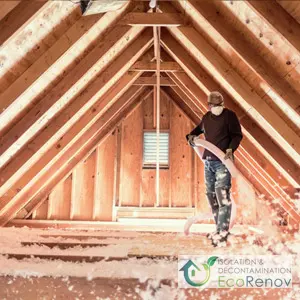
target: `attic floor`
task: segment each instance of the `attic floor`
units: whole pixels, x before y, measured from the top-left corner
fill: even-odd
[[[0,277],[0,298],[3,300],[30,300],[41,299],[45,300],[60,299],[96,300],[105,299],[117,300],[132,299],[148,299],[167,300],[176,299],[180,300],[187,299],[201,299],[205,300],[209,299],[213,300],[222,299],[238,300],[243,299],[267,300],[284,299],[300,299],[299,294],[299,286],[294,286],[292,291],[289,289],[237,289],[233,290],[225,289],[207,289],[200,291],[193,289],[179,290],[173,282],[159,282],[147,281],[143,283],[136,279],[119,279],[97,278],[90,280],[83,278],[77,278],[71,277],[66,279],[46,277],[38,278],[15,278],[10,276],[8,277]]]
[[[100,299],[228,299],[300,299],[300,279],[299,257],[300,241],[299,234],[285,235],[274,230],[261,235],[249,234],[238,232],[230,236],[228,248],[213,248],[207,240],[203,233],[192,233],[188,236],[177,232],[170,233],[122,231],[99,231],[62,230],[52,229],[47,230],[23,228],[1,228],[0,233],[0,286],[0,299]],[[226,254],[264,254],[268,255],[281,254],[293,255],[295,261],[293,279],[293,289],[207,289],[200,291],[196,289],[189,289],[185,290],[177,288],[177,256],[181,254],[203,254],[207,255]]]

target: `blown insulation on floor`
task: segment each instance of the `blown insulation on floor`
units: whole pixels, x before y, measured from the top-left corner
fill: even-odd
[[[207,240],[204,234],[192,233],[187,237],[182,233],[162,233],[140,232],[63,230],[51,229],[47,230],[23,228],[1,228],[0,233],[0,299],[7,299],[167,299],[266,299],[300,299],[299,277],[300,271],[299,262],[300,237],[299,233],[292,234],[283,234],[270,226],[268,233],[264,227],[264,234],[244,231],[231,235],[227,248],[213,248]],[[201,290],[193,289],[178,289],[177,258],[179,254],[232,254],[243,255],[252,254],[269,255],[282,254],[293,255],[294,260],[293,273],[293,289],[209,289]],[[84,261],[91,257],[96,261]],[[68,257],[73,257],[73,261],[69,261]]]

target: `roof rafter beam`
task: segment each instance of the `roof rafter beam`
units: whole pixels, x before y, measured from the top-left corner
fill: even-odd
[[[185,70],[187,74],[181,73],[173,73],[173,77],[177,78],[181,84],[187,86],[189,91],[185,93],[192,93],[197,99],[199,95],[208,95],[211,91],[218,90],[224,95],[226,106],[235,111],[239,117],[241,123],[246,130],[251,133],[258,143],[263,146],[276,163],[273,165],[277,168],[280,167],[278,170],[283,173],[286,178],[295,186],[300,185],[300,172],[297,164],[286,155],[285,152],[281,151],[271,138],[267,135],[265,131],[260,128],[232,99],[225,90],[216,83],[199,64],[193,57],[187,54],[185,49],[168,33],[162,35],[162,44],[167,51],[181,66]],[[163,59],[169,59],[169,55]],[[270,163],[274,163],[271,159]],[[175,83],[179,86],[178,82]]]
[[[176,27],[181,25],[184,23],[181,14],[177,13],[145,13],[131,12],[124,16],[124,17],[120,22],[119,24],[122,25],[138,26],[149,27],[157,26],[160,27]]]
[[[1,89],[5,89],[15,80],[37,59],[57,40],[57,37],[62,35],[63,31],[67,30],[74,22],[80,18],[79,11],[77,6],[68,1],[47,1],[27,22],[12,34],[0,48],[1,65],[0,72],[0,83]],[[24,5],[28,6],[34,3],[39,3],[39,1],[24,1]],[[38,30],[33,29],[38,28]]]
[[[176,104],[194,124],[198,124],[203,115],[201,112],[199,115],[199,111],[198,109],[194,104],[184,93],[180,93],[181,91],[178,87],[174,86],[172,87],[162,87],[162,91],[171,99],[176,103]],[[182,97],[183,95],[184,99]]]
[[[0,20],[1,20],[11,11],[19,4],[21,0],[18,0],[14,1],[2,1],[0,9]]]
[[[83,92],[89,82],[90,82],[123,50],[143,31],[143,28],[117,27],[107,34],[100,44],[92,51],[78,64],[46,95],[20,120],[12,125],[14,126],[2,137],[2,142],[0,145],[0,153],[1,157],[0,164],[0,169],[12,159],[22,148],[27,143],[58,113],[71,102],[71,101],[79,92]],[[135,61],[129,56],[127,48],[126,51],[128,59],[128,64]],[[124,58],[118,57],[117,61],[120,65]],[[114,71],[121,77],[122,69]],[[144,36],[149,40],[149,33]]]
[[[0,212],[0,226],[3,226],[13,218],[15,214],[32,200],[33,202],[27,206],[27,211],[33,208],[48,195],[53,187],[61,180],[89,153],[107,136],[112,132],[115,127],[137,104],[135,100],[140,93],[142,88],[132,87],[127,93],[111,106],[109,110],[100,118],[74,143],[53,164],[32,183],[31,188],[27,189],[24,193],[20,193],[10,201],[9,205],[5,206]]]
[[[255,159],[253,159],[252,154],[256,155],[257,151],[251,151],[251,154],[248,151],[249,147],[246,151],[245,143],[249,143],[247,137],[243,139],[242,143],[237,152],[236,156],[237,160],[237,164],[239,168],[242,172],[245,177],[260,191],[267,194],[273,199],[280,198],[280,204],[285,210],[295,221],[300,222],[300,216],[295,209],[295,205],[291,202],[291,198],[283,191],[275,186],[272,179],[270,180],[261,172],[262,170],[261,166],[255,162]],[[203,98],[200,98],[203,105],[205,105],[207,101]],[[187,89],[185,85],[180,85],[180,87],[183,91]],[[185,101],[187,97],[181,99],[186,105],[187,103]],[[200,122],[200,118],[198,118],[198,123]],[[184,74],[176,74],[181,76]],[[281,174],[276,174],[279,176]]]
[[[282,38],[286,39],[288,43],[289,43],[300,53],[300,42],[299,38],[300,34],[300,24],[276,1],[272,1],[272,3],[265,1],[245,1],[246,5],[253,10],[262,17],[264,21],[268,23],[271,26],[279,33]]]
[[[139,77],[133,84],[133,85],[144,86],[155,86],[156,84],[156,76],[152,77]],[[174,86],[175,84],[171,79],[167,77],[162,77],[161,75],[160,80],[160,86]]]
[[[0,190],[0,208],[5,205],[22,190],[43,170],[50,165],[68,148],[70,142],[95,122],[95,116],[96,116],[111,105],[110,101],[116,97],[124,87],[128,87],[140,74],[140,72],[125,74],[132,64],[142,55],[147,51],[153,41],[151,30],[147,30],[137,39],[112,63],[85,89],[84,93],[79,94],[69,107],[65,108],[56,119],[52,120],[50,124],[31,141],[8,165],[1,170],[0,175],[3,181]],[[107,93],[112,93],[108,98],[102,98]],[[115,86],[116,90],[111,91]],[[118,85],[118,80],[122,81]]]
[[[141,71],[145,72],[149,71],[155,72],[156,70],[156,62],[149,62],[143,61],[139,61],[135,63],[130,70],[133,71]],[[161,62],[160,69],[163,72],[183,72],[182,68],[179,66],[177,62],[171,61],[167,61],[169,62]]]
[[[206,108],[203,107],[203,103],[205,103],[205,99],[203,102],[198,100],[199,98],[206,99],[207,98],[205,94],[203,92],[198,94],[196,99],[191,93],[190,94],[188,89],[184,90],[189,94],[187,95],[180,86],[182,87],[182,84],[173,74],[169,73],[168,74],[175,84],[176,82],[176,86],[172,86],[172,90],[188,105],[199,118],[203,116],[206,112]]]
[[[47,0],[42,1],[22,1],[12,10],[0,21],[0,29],[1,27],[0,36],[0,45],[4,45],[5,41],[15,34],[15,32],[25,26],[28,21],[44,6]],[[12,1],[1,1],[1,7],[3,4],[3,2],[14,2]]]
[[[21,116],[28,106],[32,105],[32,101],[38,95],[44,93],[57,83],[57,78],[64,75],[76,60],[81,60],[88,53],[84,53],[88,48],[92,41],[96,39],[100,42],[104,31],[113,23],[116,18],[124,12],[122,11],[117,13],[108,13],[102,16],[92,16],[88,18],[81,18],[47,51],[34,63],[16,80],[4,91],[0,95],[0,109],[1,113],[0,118],[0,127],[1,131],[11,126],[12,119],[15,123],[17,118]]]
[[[240,104],[247,112],[250,115],[260,123],[264,128],[274,139],[277,143],[296,163],[300,164],[300,138],[271,107],[256,94],[249,85],[207,42],[193,27],[183,27],[169,28],[171,32],[184,46],[204,67]],[[169,34],[165,30],[162,34],[162,39]]]
[[[193,19],[210,37],[214,38],[218,37],[225,43],[231,47],[237,54],[260,79],[261,83],[264,84],[265,93],[270,95],[274,102],[275,101],[272,95],[274,92],[278,95],[275,102],[280,109],[288,116],[291,122],[295,122],[296,126],[300,127],[299,113],[300,115],[300,105],[298,99],[298,93],[278,74],[276,70],[251,48],[251,46],[237,30],[228,24],[222,15],[218,16],[218,19],[208,17],[215,13],[215,8],[213,2],[199,2],[194,0],[190,0],[185,4],[178,2],[182,9],[189,8],[190,15]],[[262,1],[253,1],[257,3]]]

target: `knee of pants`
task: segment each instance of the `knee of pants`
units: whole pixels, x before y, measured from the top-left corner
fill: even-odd
[[[221,207],[225,207],[223,206],[229,205],[231,204],[230,193],[230,189],[220,187],[222,188],[217,188],[215,189],[216,193],[216,197],[219,205]]]
[[[210,193],[212,192],[207,192],[206,195],[210,205],[213,210],[218,209],[219,207],[218,201],[217,200],[216,193],[214,192]]]
[[[214,184],[210,184],[206,183],[206,193],[215,193],[215,185]]]
[[[224,167],[216,173],[216,178],[215,187],[217,188],[221,188],[230,189],[231,187],[231,175],[229,171]]]

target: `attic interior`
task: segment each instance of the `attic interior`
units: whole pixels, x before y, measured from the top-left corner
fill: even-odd
[[[120,0],[54,1],[0,1],[0,230],[0,299],[57,299],[58,295],[70,299],[206,299],[296,299],[299,294],[300,204],[300,1],[221,1],[217,0],[147,1]],[[219,91],[224,98],[225,107],[235,112],[242,128],[243,138],[235,154],[234,164],[239,175],[232,179],[231,196],[236,205],[235,220],[226,248],[213,248],[207,240],[206,234],[214,230],[215,224],[206,195],[204,162],[187,142],[186,135],[199,123],[208,110],[207,100],[211,91]],[[293,257],[293,289],[238,289],[214,288],[199,290],[178,288],[178,255],[288,255]],[[186,221],[196,216],[202,216],[192,226],[188,235],[184,233]]]

